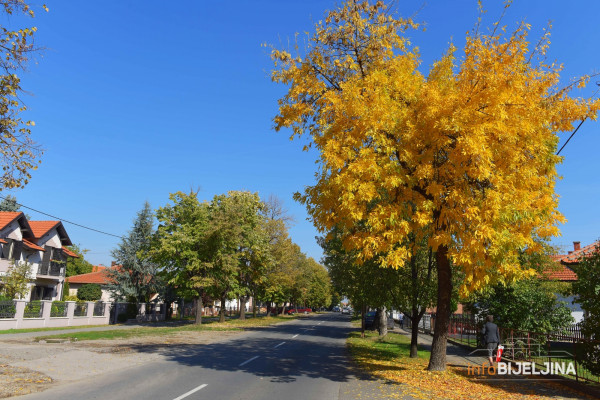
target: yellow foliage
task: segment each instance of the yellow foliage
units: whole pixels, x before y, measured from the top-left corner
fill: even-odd
[[[517,251],[537,246],[534,238],[547,238],[558,234],[557,225],[565,220],[557,210],[557,197],[554,192],[557,176],[555,165],[562,159],[555,155],[559,132],[572,130],[574,121],[596,117],[600,102],[569,96],[569,88],[587,83],[590,77],[584,77],[565,89],[557,88],[561,66],[545,63],[542,56],[549,42],[547,32],[532,51],[528,39],[529,25],[522,24],[510,34],[501,28],[489,35],[473,33],[467,35],[464,56],[458,61],[452,45],[427,74],[420,73],[418,53],[410,46],[403,32],[417,26],[410,20],[391,18],[384,4],[349,0],[318,24],[306,55],[293,57],[285,51],[272,51],[276,67],[272,76],[274,81],[289,85],[289,91],[279,102],[279,114],[274,118],[276,130],[293,127],[293,135],[310,135],[312,145],[320,151],[320,170],[316,184],[295,197],[306,204],[311,217],[322,232],[338,225],[348,231],[344,245],[359,251],[364,259],[381,256],[384,266],[401,267],[410,256],[410,251],[401,246],[409,234],[427,236],[434,251],[440,246],[447,246],[450,259],[464,271],[466,278],[461,291],[465,294],[490,282],[528,275],[518,264]]]

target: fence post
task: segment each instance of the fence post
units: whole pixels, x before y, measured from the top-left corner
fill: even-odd
[[[51,314],[52,302],[51,300],[41,300],[42,310],[43,325],[44,327],[48,326]]]
[[[76,302],[74,301],[66,301],[67,312],[68,322],[68,326],[71,326],[73,322],[75,308]]]
[[[95,302],[91,301],[87,301],[89,302],[86,302],[87,306],[86,313],[87,320],[87,324],[90,325],[92,324],[94,310],[95,306]]]
[[[19,299],[20,300],[14,300],[15,306],[15,317],[16,321],[15,328],[20,328],[20,326],[23,320],[24,316],[24,312],[27,302],[28,301]]]
[[[110,324],[110,316],[111,302],[104,302],[104,315],[106,322],[107,325]]]
[[[573,349],[574,353],[573,355],[575,367],[575,372],[576,380],[578,383],[578,375],[577,356],[577,342],[575,338],[573,338]]]

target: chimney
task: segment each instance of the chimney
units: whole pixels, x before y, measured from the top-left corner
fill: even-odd
[[[113,267],[117,264],[116,261],[111,261],[111,267]]]
[[[576,251],[580,250],[581,246],[580,248],[580,241],[574,241],[573,243],[574,247],[574,251]]]
[[[568,255],[571,255],[573,252],[574,251],[568,251]]]

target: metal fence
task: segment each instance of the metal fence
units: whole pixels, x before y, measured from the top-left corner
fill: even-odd
[[[586,356],[586,349],[590,346],[600,346],[600,341],[584,337],[581,331],[581,324],[575,324],[569,327],[549,333],[542,333],[504,328],[499,328],[501,343],[504,347],[503,357],[510,361],[525,361],[538,363],[569,362],[574,364],[575,374],[559,374],[567,377],[590,382],[600,383],[600,377],[594,375],[579,362]],[[448,337],[452,340],[467,346],[472,349],[480,349],[484,347],[481,341],[481,332],[484,322],[472,315],[460,315],[456,314],[451,316],[448,331]],[[433,333],[435,325],[435,314],[425,314],[419,324],[419,329],[426,333]],[[412,326],[408,318],[408,328]]]
[[[67,304],[63,301],[53,301],[51,307],[50,317],[67,317],[67,313],[68,309]]]
[[[104,316],[105,311],[104,302],[100,301],[96,301],[94,305],[93,316]]]
[[[75,304],[74,315],[76,317],[80,317],[87,316],[87,303],[82,302],[78,302]]]
[[[0,301],[0,319],[11,319],[15,318],[16,310],[16,306],[14,301],[12,300],[2,300],[4,301]]]
[[[32,302],[28,302],[25,306],[23,317],[26,318],[42,318],[43,308],[43,304],[39,301],[30,301]]]

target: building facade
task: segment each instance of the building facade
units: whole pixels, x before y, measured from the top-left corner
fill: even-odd
[[[19,263],[28,263],[30,267],[30,280],[28,293],[23,298],[27,300],[61,300],[66,271],[66,264],[68,257],[79,257],[64,246],[73,245],[61,221],[28,221],[23,212],[0,212],[0,286],[3,277],[8,271],[11,265]]]

